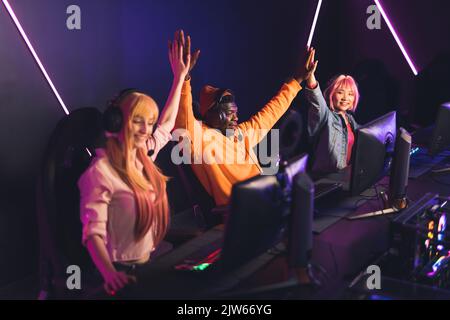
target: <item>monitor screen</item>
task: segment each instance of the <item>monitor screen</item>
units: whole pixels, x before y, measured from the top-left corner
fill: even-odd
[[[374,120],[358,129],[356,133],[356,139],[352,156],[352,166],[350,184],[350,191],[353,196],[359,194],[377,182],[383,175],[387,173],[394,148],[396,132],[396,112],[391,112],[383,116]]]
[[[442,151],[450,145],[450,102],[441,105],[438,114],[429,147],[429,152],[431,155],[435,155]]]
[[[263,253],[280,241],[288,225],[290,209],[290,192],[286,192],[286,188],[291,190],[294,176],[298,173],[306,171],[307,155],[302,155],[289,161],[284,168],[276,175],[260,175],[234,185],[232,191],[230,208],[231,212],[226,225],[221,256],[221,268],[227,270],[237,267]]]
[[[404,128],[400,128],[397,134],[394,153],[390,176],[389,183],[389,198],[391,205],[394,205],[396,201],[404,199],[406,195],[408,181],[411,146],[411,136]]]

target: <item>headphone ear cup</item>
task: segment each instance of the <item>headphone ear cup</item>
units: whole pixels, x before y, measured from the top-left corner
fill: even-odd
[[[113,106],[109,106],[105,111],[103,115],[103,122],[105,131],[107,131],[113,133],[117,133],[122,129],[123,121],[123,116],[122,112],[119,107]]]
[[[106,109],[103,114],[103,123],[105,131],[113,133],[118,133],[122,129],[123,123],[123,115],[119,105],[122,100],[130,94],[135,93],[133,92],[140,93],[142,92],[137,89],[133,88],[127,88],[118,93],[108,104]]]
[[[222,126],[226,124],[227,120],[227,116],[225,112],[222,110],[220,110],[219,116],[221,124],[222,124]]]

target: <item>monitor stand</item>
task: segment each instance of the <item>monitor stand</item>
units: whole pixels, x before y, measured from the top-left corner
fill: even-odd
[[[398,199],[392,200],[394,201],[389,201],[386,193],[380,191],[380,195],[383,200],[384,205],[384,209],[358,215],[353,216],[346,218],[349,220],[354,220],[366,218],[371,217],[381,216],[396,213],[404,209],[408,206],[408,202],[406,198]]]
[[[438,169],[431,170],[432,173],[435,174],[449,174],[450,172],[450,166],[448,166]]]

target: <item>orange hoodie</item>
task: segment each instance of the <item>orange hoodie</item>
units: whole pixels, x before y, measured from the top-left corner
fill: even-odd
[[[302,88],[296,80],[293,79],[283,85],[277,94],[258,112],[248,120],[238,125],[233,136],[227,137],[217,130],[212,129],[202,122],[195,119],[192,108],[192,92],[190,80],[184,81],[181,97],[180,106],[175,125],[175,129],[185,129],[189,136],[192,167],[195,174],[209,194],[214,198],[216,205],[227,205],[231,194],[232,186],[236,183],[246,180],[261,173],[261,168],[258,162],[257,157],[253,149],[287,110],[297,94]]]

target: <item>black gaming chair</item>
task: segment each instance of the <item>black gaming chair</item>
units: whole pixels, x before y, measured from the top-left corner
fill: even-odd
[[[104,146],[105,142],[101,112],[95,108],[82,108],[74,111],[59,122],[52,134],[45,153],[37,185],[37,208],[40,249],[40,298],[101,298],[103,294],[102,286],[98,284],[101,279],[86,249],[81,243],[82,226],[79,213],[80,201],[80,195],[77,183],[79,178],[89,165],[95,154],[95,149]],[[68,290],[66,283],[68,277],[67,268],[72,265],[80,266],[81,272],[82,286],[81,290]],[[172,244],[164,240],[152,255],[153,259],[172,249]]]
[[[51,136],[44,157],[37,187],[37,207],[40,247],[40,274],[41,298],[47,296],[58,298],[80,297],[86,291],[68,290],[66,285],[68,265],[76,265],[80,267],[83,279],[85,274],[95,270],[87,251],[81,244],[81,233],[82,227],[79,212],[79,202],[80,198],[77,183],[79,177],[89,164],[96,148],[103,144],[102,114],[95,108],[83,108],[76,110],[60,121]]]

